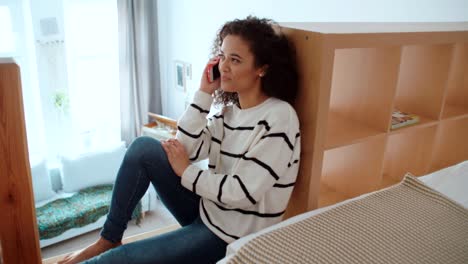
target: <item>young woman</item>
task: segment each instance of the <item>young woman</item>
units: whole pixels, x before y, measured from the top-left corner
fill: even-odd
[[[193,102],[179,120],[177,138],[161,142],[148,137],[137,138],[129,147],[116,179],[110,210],[99,240],[84,250],[69,256],[60,263],[157,263],[214,263],[224,257],[228,243],[281,221],[297,177],[300,149],[299,122],[292,105],[297,93],[297,73],[294,53],[290,44],[272,21],[248,16],[246,19],[227,22],[220,30],[213,46],[213,54],[217,58],[209,62],[201,79],[200,89],[196,92]],[[121,240],[135,206],[146,191],[151,182],[160,198],[183,228],[138,242],[122,245]],[[219,61],[220,78],[211,83],[206,72]],[[212,101],[223,106],[219,113],[207,119]],[[209,169],[203,170],[190,163],[209,158]]]

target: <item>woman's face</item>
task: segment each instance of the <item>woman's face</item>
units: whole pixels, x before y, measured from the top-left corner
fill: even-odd
[[[261,79],[258,74],[262,73],[262,68],[256,68],[254,63],[255,59],[253,54],[250,50],[249,44],[239,36],[235,35],[227,35],[224,39],[221,47],[219,67],[221,74],[221,90],[228,92],[238,92],[239,94],[250,91],[254,89],[260,89]]]

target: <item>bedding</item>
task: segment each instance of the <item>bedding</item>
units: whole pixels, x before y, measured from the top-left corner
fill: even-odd
[[[417,178],[428,186],[448,197],[463,208],[468,208],[468,194],[465,190],[468,182],[468,161],[466,161],[451,167]],[[305,213],[289,219],[278,224],[258,232],[242,238],[230,244],[227,250],[227,256],[217,263],[227,263],[236,256],[235,253],[240,251],[240,249],[250,241],[263,234],[269,233],[282,227],[286,227],[314,216],[318,216],[323,213],[338,207],[363,199],[372,194],[367,194],[351,199],[342,202],[328,207],[322,208]],[[424,221],[418,220],[416,223],[424,224]],[[466,249],[467,245],[465,245],[465,252],[468,252]]]
[[[36,213],[40,239],[49,239],[60,235],[66,231],[75,228],[80,228],[95,222],[108,213],[110,202],[112,195],[112,185],[102,185],[93,187],[86,188],[67,198],[63,198],[55,200],[40,207],[36,208]],[[132,218],[139,222],[142,209],[141,200],[132,214]]]

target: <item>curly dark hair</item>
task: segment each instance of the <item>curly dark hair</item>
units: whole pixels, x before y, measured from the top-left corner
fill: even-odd
[[[260,18],[249,16],[244,19],[238,19],[227,22],[221,27],[213,44],[211,57],[217,56],[220,52],[221,46],[225,37],[229,35],[233,35],[238,36],[248,43],[250,49],[254,56],[254,62],[256,67],[268,65],[266,72],[261,81],[261,90],[268,96],[275,97],[294,105],[298,90],[298,78],[295,49],[292,43],[285,37],[277,23],[270,19]],[[237,93],[227,92],[218,89],[215,93],[214,98],[215,104],[224,105],[235,104],[239,106],[239,101]]]

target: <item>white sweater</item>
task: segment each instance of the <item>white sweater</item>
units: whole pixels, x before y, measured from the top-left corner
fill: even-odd
[[[299,122],[295,111],[288,103],[272,97],[257,106],[243,110],[235,106],[224,107],[222,111],[210,118],[206,118],[213,100],[210,94],[197,91],[191,104],[178,122],[177,138],[185,147],[192,162],[209,158],[209,170],[203,170],[192,164],[183,173],[181,181],[183,186],[201,196],[200,205],[200,214],[205,225],[223,240],[229,243],[241,237],[280,222],[287,206],[298,173],[300,150]]]

